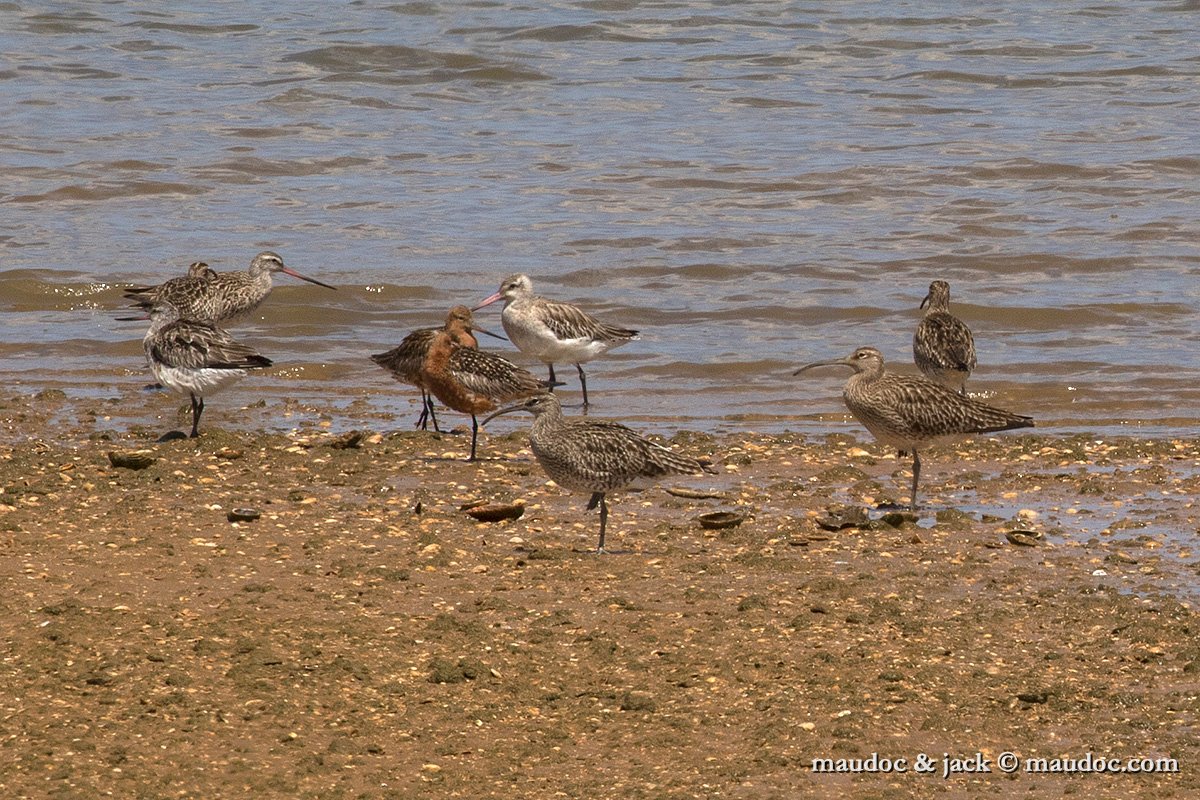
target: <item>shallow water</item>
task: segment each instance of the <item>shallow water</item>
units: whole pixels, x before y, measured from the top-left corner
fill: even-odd
[[[436,324],[450,305],[483,299],[508,272],[528,272],[541,293],[579,303],[609,321],[643,330],[642,338],[587,367],[597,413],[664,427],[847,430],[837,369],[793,379],[796,366],[872,343],[898,368],[911,370],[911,336],[929,280],[948,279],[956,312],[975,330],[980,366],[969,388],[1054,430],[1192,435],[1198,421],[1197,200],[1200,23],[1193,4],[971,6],[956,3],[578,2],[547,8],[500,2],[357,4],[338,9],[246,2],[235,12],[189,1],[151,10],[127,1],[69,10],[5,3],[0,130],[5,179],[0,247],[0,368],[9,393],[61,386],[71,394],[146,402],[140,325],[118,322],[123,284],[163,281],[201,259],[220,269],[243,269],[258,250],[275,249],[296,269],[339,286],[337,294],[285,278],[256,317],[233,328],[278,364],[212,405],[227,408],[263,397],[365,399],[381,411],[416,415],[416,397],[366,360],[418,326]],[[499,330],[498,313],[487,309],[478,320]]]

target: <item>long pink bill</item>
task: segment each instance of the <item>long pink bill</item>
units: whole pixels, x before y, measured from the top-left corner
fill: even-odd
[[[476,311],[502,299],[502,295],[500,292],[496,292],[488,297],[470,310]]]

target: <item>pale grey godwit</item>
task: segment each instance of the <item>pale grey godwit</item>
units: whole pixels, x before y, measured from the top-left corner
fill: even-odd
[[[816,367],[837,365],[850,367],[855,371],[846,382],[843,392],[844,402],[855,418],[880,442],[913,453],[913,474],[910,509],[917,509],[917,490],[921,466],[919,448],[967,434],[988,433],[1034,426],[1034,419],[996,408],[957,393],[923,377],[902,375],[886,372],[882,355],[874,347],[861,347],[848,357],[811,363],[795,371],[795,376]]]
[[[601,322],[574,305],[549,300],[533,294],[531,280],[525,274],[515,274],[503,279],[497,292],[480,302],[473,310],[478,310],[500,300],[506,302],[501,317],[505,332],[516,347],[524,353],[541,361],[549,366],[549,387],[557,385],[553,363],[566,362],[576,366],[580,378],[585,414],[589,405],[585,373],[582,364],[614,348],[638,338],[638,331],[617,327]]]
[[[421,369],[433,341],[440,328],[422,328],[409,333],[399,345],[386,352],[369,356],[371,360],[387,371],[398,381],[415,386],[422,392],[422,411],[415,426],[426,430],[431,420],[435,431],[440,432],[436,417],[432,398],[421,374]],[[450,333],[456,343],[463,347],[477,348],[478,344],[474,335],[475,331],[498,338],[502,338],[477,326],[468,307],[459,305],[451,309],[449,314],[457,323]]]
[[[597,552],[604,552],[608,509],[605,494],[627,488],[644,488],[656,479],[675,474],[716,473],[710,464],[672,451],[646,439],[624,425],[613,422],[564,418],[558,397],[542,391],[519,404],[499,410],[484,420],[484,424],[502,414],[525,411],[534,415],[530,444],[535,457],[550,478],[567,490],[592,493],[586,509],[600,508],[600,528]]]
[[[191,401],[192,421],[191,437],[197,437],[205,396],[227,387],[243,377],[248,369],[264,368],[272,364],[271,360],[259,354],[252,348],[236,341],[225,331],[211,323],[180,318],[178,310],[169,305],[161,304],[153,307],[150,312],[151,324],[143,340],[144,349],[152,372],[159,383],[175,392],[188,395]],[[177,437],[167,433],[162,440],[182,437],[181,432]]]
[[[479,427],[477,415],[494,411],[499,404],[523,398],[546,387],[528,371],[495,354],[458,344],[468,324],[453,309],[448,315],[445,326],[433,336],[420,369],[419,378],[430,392],[447,407],[472,417],[472,435],[469,461],[476,461],[477,436]]]
[[[926,311],[914,334],[913,341],[914,360],[919,369],[930,379],[966,396],[965,383],[976,366],[976,353],[972,334],[968,326],[949,312],[950,289],[947,281],[935,280],[930,285],[928,293],[920,307]]]
[[[246,271],[217,272],[211,277],[188,277],[172,279],[156,286],[131,288],[124,293],[135,307],[147,311],[157,304],[169,304],[177,309],[181,318],[216,323],[227,321],[251,312],[263,302],[272,290],[272,274],[278,272],[330,289],[336,288],[317,280],[300,274],[285,265],[280,255],[270,251],[257,254]]]

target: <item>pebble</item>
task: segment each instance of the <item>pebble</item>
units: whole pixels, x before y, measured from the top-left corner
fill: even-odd
[[[130,469],[135,471],[144,469],[155,463],[158,459],[153,455],[151,450],[144,450],[121,451],[108,451],[107,456],[113,467]]]
[[[232,508],[227,513],[227,519],[231,522],[244,522],[255,521],[261,517],[261,511],[254,508]]]
[[[696,518],[702,528],[711,529],[725,529],[734,528],[742,524],[747,518],[745,513],[721,511],[703,514]]]

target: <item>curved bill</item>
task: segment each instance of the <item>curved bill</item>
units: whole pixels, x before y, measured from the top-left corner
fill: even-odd
[[[489,422],[497,417],[519,411],[525,411],[526,409],[524,403],[522,403],[497,410],[479,423],[481,428]]]
[[[502,296],[500,292],[496,292],[486,298],[470,310],[476,311],[502,299]]]
[[[797,376],[804,372],[814,368],[825,366],[851,366],[844,357],[840,359],[832,359],[813,362],[802,367],[793,372],[793,376]]]
[[[330,285],[313,278],[301,274],[288,267],[282,267],[279,271],[296,278],[336,291],[336,287]]]

